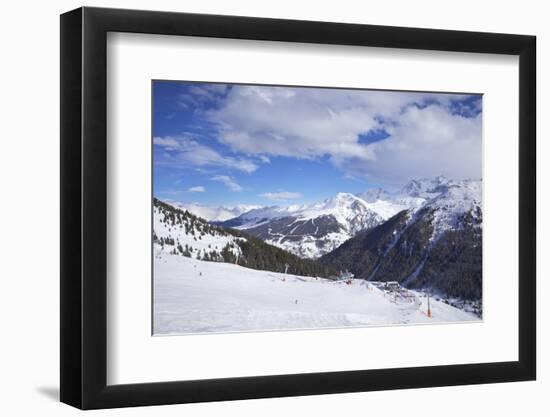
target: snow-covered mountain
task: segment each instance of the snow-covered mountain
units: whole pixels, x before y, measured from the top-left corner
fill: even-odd
[[[321,262],[336,268],[347,268],[358,277],[380,281],[397,281],[408,288],[428,288],[447,296],[471,300],[481,300],[482,248],[482,183],[474,180],[452,181],[439,177],[432,180],[410,181],[400,193],[402,197],[407,195],[425,201],[421,204],[402,211],[385,222],[369,230],[364,230],[332,252],[322,257]]]
[[[335,196],[324,201],[310,205],[281,207],[276,206],[254,209],[221,223],[225,226],[243,230],[271,244],[282,248],[301,257],[315,259],[333,250],[361,231],[367,230],[382,223],[402,211],[414,212],[429,204],[440,204],[441,225],[437,226],[444,228],[446,223],[452,222],[447,217],[453,214],[443,206],[451,206],[456,203],[458,212],[470,200],[480,201],[481,186],[480,181],[453,181],[441,176],[430,179],[411,180],[401,190],[389,191],[378,188],[354,195],[349,193],[339,193]]]
[[[391,217],[402,210],[417,209],[421,207],[429,201],[445,192],[450,187],[457,185],[457,182],[450,180],[443,176],[438,176],[434,178],[420,179],[414,179],[405,184],[400,190],[394,191],[390,191],[379,188],[371,189],[356,195],[370,204],[374,209],[378,208],[379,212],[386,210],[387,218]]]
[[[307,206],[292,205],[290,206],[277,206],[259,207],[245,212],[231,219],[218,223],[224,226],[242,230],[245,230],[268,222],[273,219],[274,219],[292,216]]]
[[[317,258],[331,251],[363,229],[373,227],[386,219],[394,210],[390,208],[379,209],[376,204],[371,205],[355,195],[347,193],[340,193],[335,196],[318,203],[302,206],[278,207],[270,207],[250,211],[236,218],[222,223],[225,226],[243,230],[271,244],[304,258]]]
[[[444,187],[438,195],[427,201],[424,207],[433,213],[433,219],[432,223],[433,227],[432,241],[437,240],[446,230],[458,230],[462,228],[465,215],[471,215],[473,219],[481,228],[482,204],[482,185],[481,181],[466,180],[458,182],[450,182]]]
[[[234,218],[242,214],[261,207],[258,205],[246,205],[224,206],[212,206],[196,203],[189,203],[170,201],[166,201],[173,206],[190,212],[197,216],[213,222],[220,222]]]

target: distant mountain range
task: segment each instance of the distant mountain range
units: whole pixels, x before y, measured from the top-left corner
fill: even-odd
[[[184,203],[167,200],[165,202],[170,204],[174,207],[191,212],[192,213],[197,216],[212,222],[222,222],[236,217],[251,210],[260,208],[262,206],[254,205],[217,206],[212,206],[195,203]]]
[[[471,180],[455,182],[441,176],[431,179],[411,180],[399,191],[391,192],[381,189],[374,189],[355,195],[348,193],[341,193],[322,202],[304,206],[277,207],[277,206],[253,209],[233,218],[217,224],[238,229],[258,237],[269,243],[302,257],[315,259],[335,249],[358,233],[379,225],[401,211],[415,211],[437,199],[444,205],[443,198],[451,199],[456,198],[458,203],[464,201],[455,210],[467,210],[471,204],[480,201],[481,182]],[[470,190],[467,195],[459,196],[461,189]],[[445,223],[444,218],[437,220]],[[438,229],[445,226],[440,224]]]
[[[231,218],[220,220],[220,215],[213,211],[208,212],[210,223],[200,219],[204,206],[197,210],[192,206],[178,212],[195,219],[192,224],[207,232],[199,238],[195,234],[192,242],[188,241],[192,228],[172,225],[166,233],[166,224],[158,220],[162,211],[157,207],[172,207],[155,200],[155,230],[157,243],[167,238],[174,240],[175,247],[169,250],[177,251],[178,241],[194,247],[190,254],[182,245],[181,250],[192,257],[209,260],[234,261],[249,243],[253,243],[254,253],[261,261],[253,260],[249,251],[245,259],[255,268],[265,269],[262,265],[271,265],[269,270],[281,271],[286,263],[292,264],[296,274],[306,271],[327,274],[348,270],[358,278],[379,281],[397,281],[407,288],[430,289],[445,296],[471,300],[481,300],[482,246],[482,184],[480,180],[453,181],[441,176],[429,179],[411,180],[397,192],[375,188],[359,194],[342,193],[318,203],[301,206],[278,207],[254,207]],[[226,257],[220,254],[227,246]]]

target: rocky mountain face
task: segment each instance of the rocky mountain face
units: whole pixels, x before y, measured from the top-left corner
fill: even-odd
[[[428,289],[445,296],[469,300],[480,300],[482,287],[482,228],[481,181],[468,181],[454,182],[438,178],[431,181],[418,181],[410,182],[402,194],[415,198],[425,199],[423,204],[403,210],[388,220],[370,229],[362,231],[333,251],[320,258],[320,262],[338,269],[348,269],[358,277],[378,281],[396,281],[408,288],[417,288]]]

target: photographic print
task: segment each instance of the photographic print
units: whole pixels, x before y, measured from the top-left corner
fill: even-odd
[[[447,323],[479,322],[482,318],[482,94],[423,92],[154,80],[152,86],[153,195],[152,199],[153,335],[171,335]]]

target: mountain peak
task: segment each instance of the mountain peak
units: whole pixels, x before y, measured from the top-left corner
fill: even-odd
[[[417,197],[422,196],[426,194],[432,194],[439,193],[445,190],[445,188],[451,185],[452,181],[447,178],[443,175],[438,175],[438,176],[431,178],[412,179],[401,190],[402,194],[408,195],[413,197]]]
[[[350,193],[344,192],[339,192],[333,197],[326,200],[324,201],[329,202],[336,203],[341,205],[343,204],[347,204],[352,203],[358,200],[358,197]]]
[[[335,197],[336,197],[336,199],[346,200],[355,199],[355,197],[353,194],[345,192],[338,192]]]

